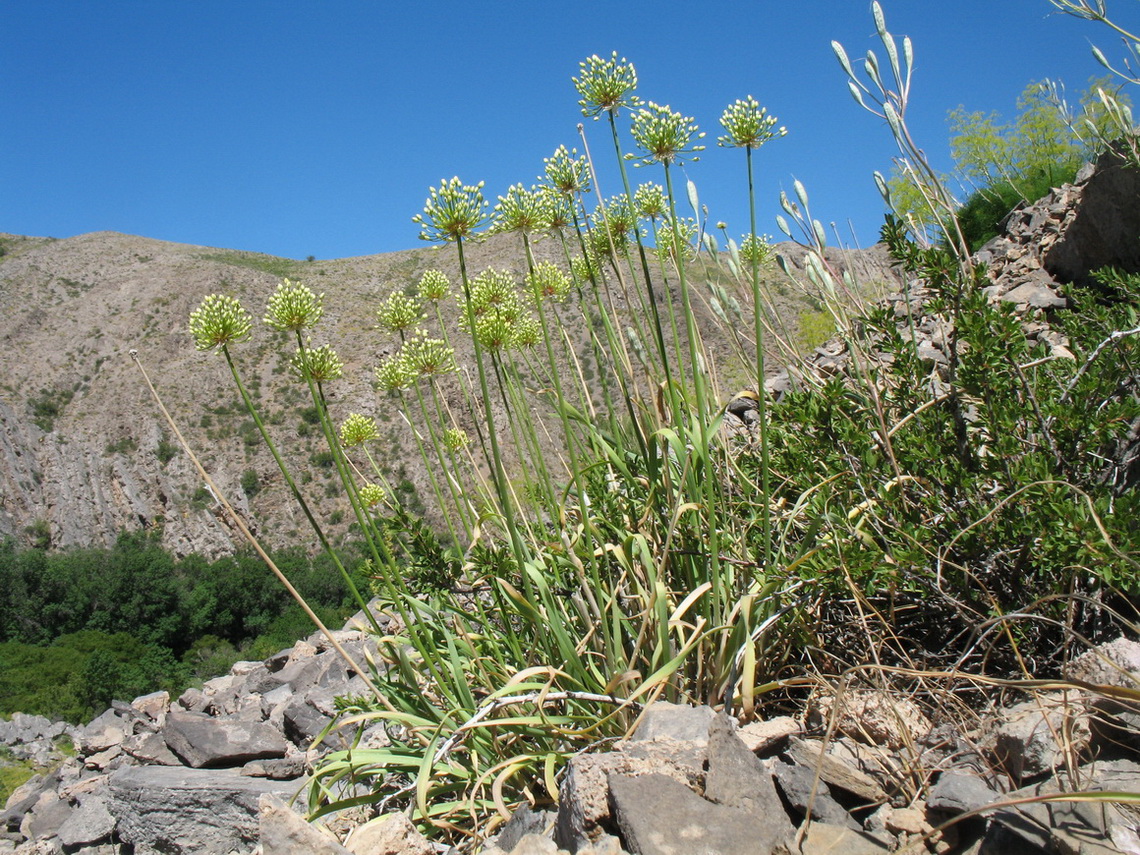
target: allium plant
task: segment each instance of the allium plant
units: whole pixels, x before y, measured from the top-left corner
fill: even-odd
[[[317,324],[323,315],[323,294],[318,295],[305,285],[285,278],[277,287],[268,304],[264,322],[278,331],[289,331],[298,333],[303,330],[311,328]]]
[[[575,197],[589,192],[591,188],[589,167],[585,156],[577,156],[577,150],[569,150],[562,144],[550,157],[544,159],[544,173],[549,186],[565,197]]]
[[[379,434],[375,420],[357,413],[352,413],[341,426],[340,433],[341,444],[347,448],[362,444],[379,438]]]
[[[420,226],[420,239],[433,242],[454,242],[476,237],[481,229],[489,224],[488,204],[482,193],[483,182],[473,185],[464,185],[457,176],[441,182],[439,188],[431,188],[422,213],[413,217],[413,221]]]
[[[647,106],[634,113],[631,134],[643,154],[639,159],[640,163],[680,164],[686,159],[697,160],[696,155],[706,148],[698,142],[706,136],[694,122],[693,118],[684,116],[668,107],[649,102]],[[631,153],[627,158],[636,159]]]
[[[429,269],[422,274],[419,282],[417,295],[421,301],[437,304],[443,301],[450,293],[450,283],[446,275],[441,271],[434,269]]]
[[[635,108],[641,101],[633,94],[638,82],[635,67],[624,58],[619,59],[616,50],[609,59],[603,59],[597,55],[593,55],[580,63],[580,72],[578,77],[573,78],[573,82],[581,98],[579,104],[584,116],[597,118],[604,112],[614,115],[622,108]]]
[[[398,291],[390,294],[377,310],[378,325],[382,330],[402,335],[407,331],[423,320],[422,306],[418,301]]]
[[[742,255],[749,263],[752,291],[756,356],[755,393],[757,397],[760,441],[761,445],[761,497],[766,506],[771,495],[768,427],[765,384],[766,376],[765,365],[764,306],[760,289],[759,270],[765,258],[763,250],[768,249],[767,241],[757,234],[753,159],[753,152],[769,141],[786,133],[785,127],[776,127],[776,118],[768,114],[750,94],[744,100],[739,99],[726,109],[719,120],[726,133],[717,139],[720,146],[745,149],[750,223],[750,232],[742,244]],[[766,561],[772,550],[772,535],[770,515],[765,507],[763,518],[763,553]]]
[[[196,350],[203,351],[224,348],[233,343],[237,343],[248,339],[251,333],[252,319],[250,315],[235,297],[214,294],[206,297],[197,309],[190,313],[190,332],[194,339]]]
[[[301,379],[310,379],[319,384],[326,383],[340,378],[343,373],[343,364],[331,346],[326,345],[315,348],[307,347],[296,352],[291,359],[291,368],[295,376]]]
[[[550,229],[550,214],[547,197],[536,187],[526,189],[521,183],[510,187],[506,195],[498,197],[498,202],[494,209],[495,219],[494,232],[515,232],[523,234],[532,234]]]

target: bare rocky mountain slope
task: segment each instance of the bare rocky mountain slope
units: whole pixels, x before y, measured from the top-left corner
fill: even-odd
[[[207,293],[222,292],[237,296],[258,320],[277,282],[286,275],[324,293],[326,313],[313,344],[331,343],[345,363],[345,376],[327,389],[338,421],[354,411],[376,416],[390,432],[378,448],[407,497],[429,494],[411,433],[391,406],[381,406],[372,384],[372,369],[392,342],[375,328],[375,309],[391,290],[414,288],[422,272],[435,266],[458,279],[454,251],[427,247],[389,254],[336,260],[297,261],[251,253],[172,243],[102,231],[61,240],[0,235],[0,338],[0,535],[57,546],[107,544],[121,531],[160,526],[164,544],[176,553],[220,554],[232,550],[237,540],[159,415],[128,352],[135,350],[188,439],[227,496],[269,545],[303,544],[310,535],[300,513],[287,498],[274,462],[257,438],[220,355],[196,353],[188,332],[187,317]],[[234,353],[275,434],[323,516],[336,520],[339,500],[332,469],[322,466],[320,430],[304,424],[307,393],[288,372],[283,338],[258,323],[252,339]],[[491,265],[519,273],[524,267],[516,239],[503,235],[469,247],[468,265],[473,273]],[[868,281],[893,281],[886,254],[879,246],[846,259]],[[585,322],[566,319],[569,337],[589,351]],[[792,295],[783,306],[793,325],[806,303]],[[539,258],[562,255],[554,240],[538,243]],[[240,485],[251,471],[259,487],[248,496]],[[713,330],[711,316],[702,303],[703,328]],[[459,364],[471,360],[460,346]]]

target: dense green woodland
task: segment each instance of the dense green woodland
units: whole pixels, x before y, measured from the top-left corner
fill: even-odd
[[[41,548],[20,548],[11,540],[0,542],[0,713],[27,712],[79,722],[105,709],[113,698],[128,699],[163,687],[177,693],[194,681],[220,675],[238,658],[263,658],[313,632],[313,626],[254,554],[240,554],[211,561],[197,555],[175,560],[149,533],[124,533],[110,549],[85,548],[51,552]],[[356,609],[345,597],[343,581],[325,555],[312,558],[296,548],[276,554],[275,560],[324,620],[336,624]],[[359,565],[353,548],[345,548],[345,566]]]

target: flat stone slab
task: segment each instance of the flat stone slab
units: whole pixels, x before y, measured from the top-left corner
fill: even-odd
[[[771,823],[765,812],[741,809],[712,803],[702,798],[684,785],[667,776],[652,774],[636,777],[609,775],[609,786],[618,825],[630,851],[643,855],[770,855],[783,844],[788,822],[780,808],[778,822]]]
[[[278,781],[241,775],[238,770],[212,770],[154,766],[122,768],[111,776],[109,810],[116,819],[119,838],[134,846],[134,855],[224,855],[233,851],[248,851],[257,843],[259,830],[259,800],[262,795],[270,794],[287,803],[303,788],[306,780]]]
[[[289,746],[283,735],[270,725],[263,722],[228,719],[217,719],[198,713],[172,711],[167,717],[162,733],[168,747],[192,768],[204,768],[240,766],[250,761],[284,757]]]

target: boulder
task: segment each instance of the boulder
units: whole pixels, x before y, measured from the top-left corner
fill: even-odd
[[[301,780],[281,782],[241,775],[237,770],[215,770],[168,767],[130,767],[118,770],[111,776],[109,810],[116,817],[119,837],[134,848],[134,855],[225,855],[235,850],[247,852],[258,840],[261,795],[271,794],[286,802],[298,794],[305,782]]]
[[[311,825],[273,794],[265,793],[259,797],[259,839],[262,851],[268,855],[350,855],[349,851],[331,836],[322,833],[315,827]]]
[[[284,757],[289,746],[284,737],[267,723],[214,718],[198,713],[171,711],[161,732],[169,748],[189,766],[195,768],[239,766],[252,760],[279,758]]]

